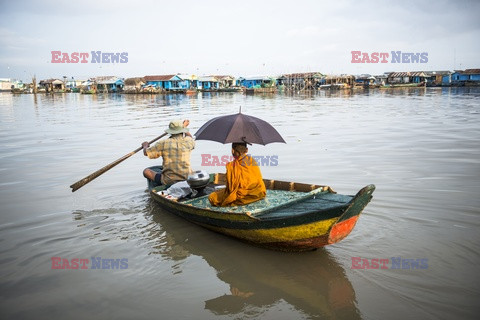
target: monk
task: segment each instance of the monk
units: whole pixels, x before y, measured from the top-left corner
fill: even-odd
[[[214,206],[235,206],[248,204],[265,198],[266,194],[266,190],[259,167],[255,160],[251,157],[247,155],[248,149],[245,143],[232,143],[232,153],[234,160],[226,164],[226,188],[217,191],[210,194],[209,199],[210,203]]]

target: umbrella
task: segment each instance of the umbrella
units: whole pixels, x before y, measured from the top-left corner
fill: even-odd
[[[265,121],[255,117],[243,114],[240,112],[235,114],[217,117],[210,120],[203,125],[195,134],[197,140],[207,140],[216,141],[224,144],[228,143],[241,142],[252,143],[264,145],[275,142],[279,142],[286,143],[274,127]]]

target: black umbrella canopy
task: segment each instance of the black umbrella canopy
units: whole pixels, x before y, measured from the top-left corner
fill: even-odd
[[[244,142],[264,145],[276,142],[286,143],[274,127],[267,122],[258,118],[240,113],[213,118],[205,123],[195,134],[197,140],[205,140],[216,141],[224,144],[238,142]]]

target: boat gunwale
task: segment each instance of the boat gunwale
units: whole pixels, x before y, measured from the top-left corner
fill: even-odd
[[[338,205],[326,208],[316,208],[312,205],[312,209],[298,214],[278,216],[278,218],[270,216],[266,219],[249,215],[242,212],[221,212],[193,206],[164,197],[154,191],[165,189],[165,185],[151,189],[152,198],[165,210],[190,222],[219,233],[262,247],[276,250],[296,252],[314,250],[323,246],[339,242],[350,234],[362,212],[371,200],[375,186],[371,184],[359,190],[356,195],[340,195],[347,197],[351,197],[349,201],[342,202],[338,200]],[[337,192],[326,186],[309,191],[307,190],[318,186],[314,185],[264,179],[270,188],[292,191],[303,192],[307,195],[314,190],[318,192],[306,198],[302,197],[300,201],[289,202],[284,206],[273,207],[271,211],[288,209],[297,205],[304,200],[310,199],[318,194],[333,194]],[[283,233],[291,227],[296,228],[315,224],[331,220],[331,225],[324,232],[313,237],[296,237],[295,239],[279,241],[266,241],[265,236],[271,235],[275,232]],[[211,182],[221,183],[225,174],[211,174]],[[307,191],[292,190],[295,186]],[[330,202],[337,202],[331,199],[324,199]]]
[[[279,190],[305,193],[305,195],[299,198],[291,200],[274,207],[263,209],[258,209],[254,211],[242,212],[228,212],[195,206],[189,203],[188,200],[184,202],[170,199],[161,196],[157,192],[165,189],[165,186],[159,186],[152,189],[151,192],[160,199],[164,199],[166,204],[167,202],[180,208],[194,208],[200,211],[208,212],[211,214],[221,215],[223,218],[225,215],[246,216],[255,220],[261,220],[259,216],[293,205],[311,198],[322,193],[336,193],[333,189],[328,186],[283,181],[271,179],[263,179],[267,190]],[[225,173],[215,173],[210,175],[210,183],[217,185],[226,183]],[[348,203],[339,204],[339,206],[348,205]]]
[[[156,192],[157,191],[164,190],[165,186],[161,186],[151,189],[152,196],[164,209],[199,224],[200,220],[207,219],[211,225],[225,225],[226,222],[233,228],[274,228],[281,224],[285,226],[290,226],[319,221],[335,217],[340,218],[345,212],[355,198],[354,196],[347,196],[351,197],[348,201],[340,202],[336,206],[328,208],[313,208],[309,211],[293,215],[287,215],[276,217],[269,216],[269,214],[274,214],[275,211],[282,210],[313,198],[313,197],[324,194],[336,194],[330,187],[324,186],[318,186],[322,188],[314,189],[314,193],[304,192],[306,196],[285,203],[280,206],[276,206],[260,212],[256,216],[245,212],[233,212],[217,211],[206,208],[194,206],[189,204],[166,198]],[[278,188],[284,190],[288,187],[290,189],[295,186],[301,186],[302,189],[316,187],[318,185],[313,185],[272,180],[266,181],[276,181],[276,184],[271,184],[271,186],[281,186]],[[211,174],[211,182],[216,183],[221,183],[222,174]],[[219,180],[217,175],[221,175]],[[336,201],[327,199],[327,201]],[[265,215],[265,219],[261,218]]]

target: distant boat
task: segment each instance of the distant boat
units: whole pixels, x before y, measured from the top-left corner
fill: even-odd
[[[225,88],[220,88],[219,87],[218,92],[241,92],[243,91],[242,87],[227,87]]]
[[[11,93],[16,94],[21,94],[25,93],[25,89],[21,88],[12,88],[11,91]]]
[[[271,86],[273,87],[269,87],[261,88],[263,87],[257,88],[254,87],[250,88],[246,88],[245,90],[246,94],[251,94],[268,93],[275,93],[276,91],[276,87],[275,87]]]
[[[338,83],[336,84],[328,84],[320,85],[319,88],[322,89],[338,90],[339,89],[349,89],[351,88],[348,84],[344,83]]]
[[[82,89],[81,88],[80,93],[85,94],[95,94],[97,93],[96,89]]]
[[[419,82],[421,83],[412,83],[394,84],[389,84],[380,86],[381,89],[401,88],[407,88],[424,87],[427,85],[423,82]]]

